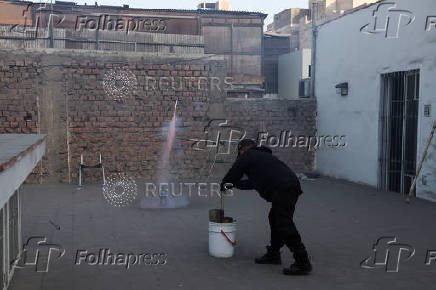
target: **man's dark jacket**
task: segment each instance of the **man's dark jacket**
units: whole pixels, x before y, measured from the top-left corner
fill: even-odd
[[[240,156],[237,159],[222,181],[221,187],[223,188],[224,184],[229,183],[233,184],[233,186],[239,189],[256,189],[262,197],[271,203],[273,193],[286,191],[292,194],[300,195],[302,192],[298,178],[292,170],[284,163],[274,156],[272,155],[272,151],[266,147],[252,147]],[[244,174],[248,177],[248,180],[241,180]]]

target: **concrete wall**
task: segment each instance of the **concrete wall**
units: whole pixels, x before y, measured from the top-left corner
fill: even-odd
[[[397,0],[395,9],[408,10],[417,18],[407,26],[402,21],[398,38],[386,38],[384,33],[362,33],[359,29],[373,20],[373,12],[377,4],[350,14],[320,26],[317,48],[316,96],[318,101],[318,134],[338,134],[347,136],[348,146],[336,151],[318,150],[316,156],[317,169],[327,175],[376,186],[378,182],[378,168],[379,124],[381,77],[382,73],[420,69],[420,87],[418,141],[418,153],[417,160],[419,160],[431,129],[432,122],[436,117],[434,109],[430,118],[423,116],[424,105],[429,104],[436,106],[435,90],[436,62],[435,46],[436,40],[436,27],[433,26],[426,32],[427,17],[436,13],[436,3],[432,0],[415,1]],[[436,142],[432,143],[422,174],[427,178],[427,185],[423,185],[421,177],[418,182],[417,193],[419,197],[436,200]],[[344,97],[336,94],[335,85],[342,82],[349,82],[350,90],[348,96]],[[379,14],[380,20],[387,14]]]
[[[299,97],[299,84],[300,80],[304,79],[309,77],[308,72],[311,61],[311,49],[303,49],[279,56],[279,70],[278,74],[279,78],[279,97]]]
[[[158,171],[169,122],[173,116],[175,100],[179,100],[177,113],[176,138],[170,160],[170,174],[182,178],[193,178],[209,174],[209,168],[214,161],[213,150],[194,150],[194,140],[204,140],[206,128],[212,120],[227,120],[231,126],[241,128],[255,138],[259,129],[280,136],[281,130],[292,130],[294,134],[307,136],[315,134],[315,101],[248,99],[231,100],[226,98],[226,87],[223,82],[226,75],[226,62],[222,57],[197,55],[182,57],[166,55],[74,50],[0,50],[0,133],[47,133],[47,154],[29,181],[55,182],[76,182],[80,157],[82,153],[87,166],[98,164],[99,153],[103,155],[106,173],[123,172],[133,177],[150,180],[156,178]],[[121,71],[136,80],[133,89],[119,101],[105,91],[103,81],[106,74],[112,70]],[[277,148],[277,153],[298,172],[309,171],[313,168],[314,153],[306,148]],[[165,77],[184,78],[193,78],[193,84],[173,89],[165,85],[146,83],[152,77],[161,79]],[[196,82],[200,77],[221,79],[219,88],[214,85],[209,89],[199,89]],[[100,170],[85,169],[86,181],[101,181]],[[227,170],[235,157],[234,151],[236,144],[232,143],[232,154],[227,154],[220,165]]]
[[[308,9],[296,8],[292,8],[281,11],[280,13],[274,15],[274,20],[272,24],[271,30],[277,31],[278,32],[279,31],[283,33],[283,28],[289,27],[288,28],[289,30],[289,28],[299,24],[300,19],[303,18],[309,14],[309,10]]]

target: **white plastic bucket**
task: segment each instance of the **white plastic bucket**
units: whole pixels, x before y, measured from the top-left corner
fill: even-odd
[[[234,248],[236,245],[236,221],[230,223],[219,223],[209,222],[209,254],[214,257],[221,258],[228,258],[233,256],[234,252]]]

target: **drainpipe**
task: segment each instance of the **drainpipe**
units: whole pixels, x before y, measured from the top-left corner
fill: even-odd
[[[311,83],[310,81],[311,95],[313,97],[315,97],[315,87],[316,67],[316,45],[318,29],[316,25],[317,6],[317,2],[313,2],[312,5],[312,40],[311,61]]]

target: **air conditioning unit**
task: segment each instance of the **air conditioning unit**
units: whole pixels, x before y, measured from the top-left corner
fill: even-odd
[[[309,78],[304,79],[300,80],[299,85],[299,97],[310,97],[310,85],[311,79]]]

